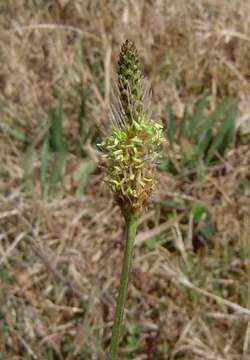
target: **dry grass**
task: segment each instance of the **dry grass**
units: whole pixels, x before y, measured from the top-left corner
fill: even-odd
[[[0,180],[0,359],[103,359],[110,339],[115,295],[118,285],[122,251],[122,219],[103,181],[103,172],[96,168],[83,196],[76,200],[73,173],[80,161],[74,154],[74,137],[77,127],[77,116],[82,92],[88,91],[85,127],[92,130],[96,124],[106,127],[110,86],[120,45],[125,38],[134,38],[139,49],[146,73],[153,87],[153,109],[156,117],[162,118],[167,102],[172,102],[178,118],[186,102],[190,107],[203,90],[209,88],[211,108],[223,95],[234,95],[240,98],[240,112],[237,125],[249,132],[250,56],[250,3],[244,0],[226,1],[205,0],[172,2],[167,0],[143,1],[93,1],[76,0],[38,1],[11,0],[0,3],[0,117],[0,157],[1,161]],[[192,181],[185,177],[174,178],[159,173],[159,189],[147,214],[142,217],[136,245],[134,264],[127,306],[124,335],[121,346],[121,359],[232,360],[250,358],[250,251],[249,183],[250,165],[250,146],[236,142],[220,166],[210,168],[200,180]],[[62,196],[51,201],[41,200],[38,173],[39,159],[33,158],[32,168],[34,175],[27,191],[23,184],[23,146],[5,130],[10,127],[20,130],[30,139],[35,149],[41,144],[41,125],[46,124],[48,108],[59,99],[62,103],[66,115],[65,128],[71,151],[63,172]],[[187,210],[196,202],[203,204],[204,212],[213,231],[207,243],[202,243],[198,235],[200,224],[196,224]],[[99,158],[99,154],[88,144],[86,150],[93,160]],[[172,199],[179,204],[177,208],[172,205]]]

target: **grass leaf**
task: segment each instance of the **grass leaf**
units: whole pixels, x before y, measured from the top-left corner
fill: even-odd
[[[75,195],[78,199],[83,194],[86,187],[88,183],[89,179],[90,176],[93,171],[95,166],[93,162],[91,161],[87,161],[79,166],[75,172],[74,175],[74,179],[78,184],[78,186],[75,193]]]
[[[225,152],[228,148],[230,144],[233,139],[235,132],[236,122],[236,118],[238,110],[238,103],[235,103],[229,111],[227,115],[228,119],[227,118],[228,124],[228,129],[225,133],[222,144],[221,145],[219,148],[219,151],[221,155],[224,155]]]
[[[174,118],[172,110],[171,105],[168,105],[166,111],[167,109],[167,119],[166,123],[167,127],[167,134],[171,148],[173,149],[174,141],[174,135],[175,131],[174,126]]]
[[[84,144],[86,139],[86,136],[87,132],[85,126],[84,121],[86,114],[86,101],[88,96],[88,92],[86,91],[84,91],[82,95],[80,108],[78,118],[78,132],[76,142],[76,150],[77,154],[79,157],[83,157],[82,144]]]
[[[16,129],[9,127],[8,126],[4,124],[0,124],[0,131],[2,131],[8,134],[13,139],[23,143],[23,144],[27,145],[31,142],[29,140],[23,133]]]
[[[180,124],[178,140],[179,140],[183,137],[188,137],[189,135],[188,125],[187,121],[188,119],[188,115],[187,106],[185,106]]]
[[[58,152],[63,152],[67,151],[67,145],[64,139],[64,135],[63,133],[62,126],[63,114],[61,109],[50,108],[48,114],[49,121],[50,125],[50,136],[51,144],[54,150]]]
[[[192,138],[195,138],[195,136],[197,133],[200,125],[203,118],[203,114],[204,110],[207,105],[207,103],[208,93],[206,93],[200,97],[197,101],[195,105],[195,109],[192,117],[191,120],[190,129],[191,127],[191,134]]]
[[[67,151],[66,150],[62,150],[55,153],[54,160],[52,166],[52,171],[49,184],[49,196],[52,196],[56,185],[60,180],[62,169],[64,165],[65,160],[67,153]]]
[[[23,169],[23,177],[24,187],[26,191],[29,191],[31,189],[32,183],[33,164],[35,156],[35,151],[34,149],[31,145],[27,146],[27,147],[23,157],[22,167]]]
[[[213,126],[225,113],[231,105],[232,103],[232,99],[230,98],[224,98],[215,108],[208,117],[203,126],[201,129],[197,147],[197,152],[199,155],[203,154],[205,150],[211,139],[212,131],[211,131]]]
[[[52,148],[55,152],[54,159],[52,166],[52,171],[49,183],[49,195],[52,195],[56,184],[59,182],[61,176],[61,172],[64,164],[68,149],[64,136],[62,125],[63,118],[63,114],[60,106],[58,109],[50,108],[48,114],[50,125],[49,131],[50,133],[50,141]]]
[[[217,151],[222,147],[222,149],[223,153],[224,153],[229,145],[234,133],[235,125],[235,117],[236,113],[234,107],[235,109],[235,106],[231,106],[226,114],[225,119],[218,130],[216,135],[210,147],[206,157],[206,163],[209,163],[212,159]]]
[[[47,173],[48,165],[48,159],[50,147],[49,146],[49,132],[47,132],[43,140],[41,151],[41,158],[40,177],[40,185],[42,197],[44,197],[45,193],[45,185]]]

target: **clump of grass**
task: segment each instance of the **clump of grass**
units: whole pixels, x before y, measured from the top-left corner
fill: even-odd
[[[21,132],[5,126],[0,127],[6,134],[17,141],[22,144],[24,153],[22,165],[23,175],[23,181],[24,189],[29,191],[32,187],[34,177],[34,160],[39,159],[40,164],[39,169],[39,181],[41,196],[44,200],[47,197],[54,198],[58,195],[62,179],[63,170],[68,159],[72,155],[79,164],[73,174],[73,180],[76,185],[75,196],[79,197],[83,194],[91,173],[95,166],[94,161],[88,158],[88,155],[84,148],[87,142],[96,142],[96,136],[98,136],[98,128],[93,133],[93,129],[88,129],[84,121],[85,119],[86,93],[83,94],[77,120],[77,132],[70,142],[64,128],[65,116],[61,103],[57,106],[55,105],[50,107],[47,113],[47,123],[42,129],[38,127],[41,132],[38,139],[32,145],[32,140]]]
[[[229,97],[223,98],[207,116],[204,115],[208,102],[208,94],[204,93],[196,102],[193,113],[189,114],[186,108],[178,125],[175,120],[171,106],[167,106],[166,113],[166,123],[168,138],[170,146],[170,151],[168,155],[168,161],[164,160],[161,164],[161,168],[175,175],[182,174],[186,170],[195,170],[198,174],[200,169],[215,164],[222,159],[229,147],[234,137],[237,111],[237,100]]]
[[[136,232],[139,214],[147,202],[154,187],[154,162],[158,156],[159,147],[161,143],[162,129],[161,125],[149,119],[144,101],[145,93],[142,77],[142,73],[136,48],[132,41],[127,40],[122,46],[118,66],[118,90],[116,96],[116,102],[112,111],[113,125],[111,132],[102,142],[101,147],[106,154],[107,162],[107,181],[113,193],[116,200],[120,206],[126,222],[125,243],[125,247],[119,292],[117,300],[109,357],[109,360],[116,360],[121,325],[131,265],[133,245]]]

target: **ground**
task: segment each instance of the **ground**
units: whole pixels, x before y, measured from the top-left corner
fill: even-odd
[[[108,116],[112,84],[116,79],[115,70],[121,43],[127,38],[135,40],[145,73],[152,89],[152,115],[166,127],[166,106],[171,103],[176,124],[180,122],[185,106],[192,113],[195,101],[207,90],[208,96],[207,114],[222,99],[229,95],[239,101],[234,138],[226,152],[215,165],[182,170],[177,174],[158,170],[156,190],[147,208],[142,215],[135,245],[133,267],[126,306],[119,360],[199,360],[234,360],[250,358],[250,141],[250,94],[250,3],[244,0],[158,1],[67,0],[47,1],[6,0],[0,3],[0,161],[0,359],[70,359],[103,360],[109,345],[122,258],[123,240],[123,218],[105,182],[105,163],[96,145],[109,126]],[[162,147],[162,158],[173,156],[167,140]],[[54,127],[48,132],[51,121]]]

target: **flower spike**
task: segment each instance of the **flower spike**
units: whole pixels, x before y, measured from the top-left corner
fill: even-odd
[[[101,147],[105,154],[107,159],[107,181],[123,211],[135,213],[144,207],[154,187],[154,183],[155,161],[158,157],[159,148],[162,140],[162,126],[149,118],[147,114],[147,104],[144,103],[146,94],[148,90],[145,86],[145,81],[142,76],[142,72],[138,55],[134,42],[126,40],[122,46],[118,63],[118,85],[113,95],[114,99],[111,109],[111,114],[114,124],[110,134],[102,142]]]

